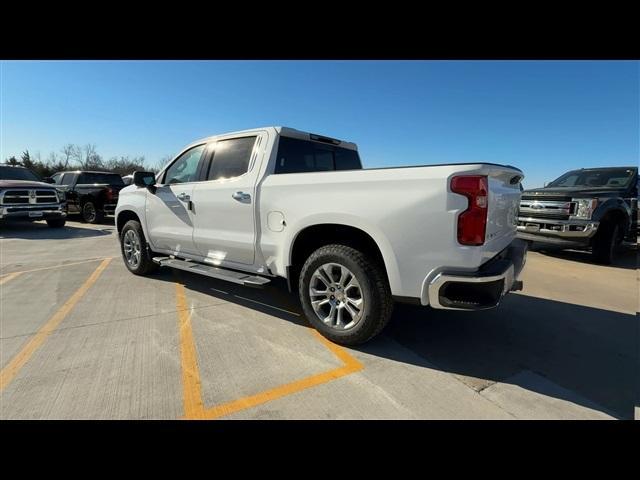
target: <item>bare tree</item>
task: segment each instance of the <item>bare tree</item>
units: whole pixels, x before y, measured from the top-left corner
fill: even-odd
[[[89,144],[89,143],[84,146],[83,151],[82,169],[88,169],[88,165],[92,160],[95,156],[97,153],[95,144]]]
[[[163,157],[156,163],[155,168],[152,169],[156,171],[156,172],[159,171],[172,160],[174,156],[173,154],[168,154],[170,155],[166,155]]]
[[[72,144],[69,143],[62,147],[61,151],[62,157],[61,162],[63,162],[65,171],[68,167],[71,159],[76,157],[76,147]]]
[[[71,156],[78,165],[82,165],[83,162],[83,158],[82,147],[78,145],[74,145],[71,152]]]
[[[123,175],[127,175],[132,173],[135,171],[144,171],[144,156],[130,158],[127,154],[127,156],[115,157],[110,158],[104,165],[108,170]]]

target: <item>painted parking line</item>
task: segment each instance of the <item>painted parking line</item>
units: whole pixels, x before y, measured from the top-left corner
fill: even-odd
[[[15,377],[27,362],[48,337],[64,319],[89,289],[93,285],[110,262],[112,258],[105,258],[94,271],[91,275],[62,306],[46,323],[24,346],[20,351],[0,372],[0,391],[2,391]]]
[[[185,417],[191,419],[198,419],[203,418],[204,408],[201,391],[201,384],[197,360],[197,356],[191,323],[191,312],[187,305],[185,290],[184,285],[176,284],[176,305],[178,314],[180,341],[181,363],[183,390],[183,401]]]
[[[24,273],[28,273],[59,268],[76,265],[87,263],[95,262],[99,260],[103,260],[107,258],[111,259],[114,257],[98,257],[94,258],[75,262],[45,267],[38,268],[10,273],[6,274],[0,274],[0,285],[6,282],[3,280],[10,281],[6,278],[14,275],[18,275]]]
[[[3,285],[8,282],[22,274],[24,272],[12,272],[14,273],[6,274],[7,275],[1,277],[0,280],[0,286]]]
[[[329,341],[315,330],[309,328],[318,340],[342,362],[342,366],[328,371],[313,375],[245,397],[208,408],[204,406],[201,389],[201,383],[196,350],[191,323],[191,313],[186,300],[185,287],[181,284],[176,284],[176,302],[178,314],[180,337],[181,362],[183,385],[184,419],[215,419],[287,396],[337,379],[364,369],[363,365],[343,348]]]

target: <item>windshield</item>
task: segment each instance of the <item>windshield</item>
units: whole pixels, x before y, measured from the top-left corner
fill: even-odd
[[[14,180],[37,181],[41,181],[41,179],[33,172],[25,168],[2,166],[0,166],[0,180]]]
[[[603,188],[623,188],[628,187],[634,175],[634,169],[626,168],[613,168],[609,169],[578,170],[568,172],[547,185],[550,187],[580,187]]]

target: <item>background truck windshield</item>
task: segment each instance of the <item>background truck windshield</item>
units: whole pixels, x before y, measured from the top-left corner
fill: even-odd
[[[0,180],[15,180],[38,181],[42,181],[36,174],[29,170],[25,168],[21,168],[4,166],[0,166]]]
[[[629,186],[635,172],[632,168],[609,168],[607,169],[593,169],[577,170],[568,172],[547,185],[550,187],[583,187],[606,188],[624,188]]]

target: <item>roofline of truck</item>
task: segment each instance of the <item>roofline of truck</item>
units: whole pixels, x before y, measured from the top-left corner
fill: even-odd
[[[457,163],[451,163],[429,164],[414,165],[392,166],[380,167],[366,168],[363,169],[367,170],[379,170],[388,169],[411,168],[434,167],[446,166],[465,165],[481,165],[496,166],[500,167],[509,168],[517,171],[523,173],[523,171],[517,167],[510,165],[500,164],[488,162],[461,162]]]
[[[273,130],[277,135],[313,141],[318,141],[311,137],[314,136],[333,142],[334,145],[353,150],[357,150],[357,146],[355,143],[337,139],[323,135],[317,134],[282,126],[266,126],[244,130],[227,132],[202,138],[190,143],[187,147],[183,148],[181,152],[198,145],[210,142],[220,137],[224,137],[236,135],[240,135],[267,130]]]

